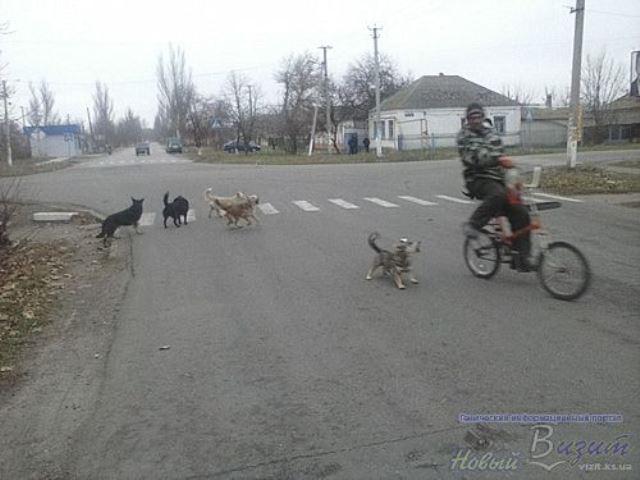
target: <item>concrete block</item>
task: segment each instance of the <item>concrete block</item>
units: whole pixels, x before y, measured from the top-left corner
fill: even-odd
[[[77,212],[37,212],[33,214],[33,220],[36,222],[70,222],[73,216],[77,215]]]

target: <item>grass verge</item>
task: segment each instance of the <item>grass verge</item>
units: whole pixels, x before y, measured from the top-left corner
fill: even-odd
[[[73,254],[73,249],[63,240],[47,243],[27,243],[4,249],[0,255],[0,378],[12,376],[15,360],[20,348],[31,334],[41,331],[55,300],[64,287],[63,281],[66,276],[66,259]]]
[[[4,163],[0,165],[0,177],[5,177],[22,176],[55,171],[66,168],[79,162],[79,158],[71,158],[71,159],[55,162],[46,163],[42,162],[37,162],[32,159],[22,159],[15,161],[13,166],[10,167]]]
[[[640,193],[640,175],[616,173],[601,167],[589,165],[585,165],[570,169],[566,167],[550,167],[544,169],[541,181],[541,187],[544,191],[562,194],[571,194],[575,195],[594,194]]]

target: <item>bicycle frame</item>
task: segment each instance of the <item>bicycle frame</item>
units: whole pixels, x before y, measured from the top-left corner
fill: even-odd
[[[511,231],[509,221],[505,215],[501,215],[494,218],[487,225],[491,227],[494,239],[504,248],[503,253],[510,255],[515,240],[519,237],[529,232],[532,234],[532,246],[535,245],[542,252],[546,251],[551,241],[550,232],[544,228],[540,218],[540,210],[536,201],[527,201],[530,197],[525,197],[524,193],[529,194],[539,186],[540,176],[541,171],[540,167],[535,167],[532,184],[525,184],[520,180],[518,170],[512,169],[511,181],[507,183],[507,197],[510,204],[515,205],[523,205],[527,207],[530,212],[531,221],[529,225],[513,232]],[[560,206],[559,202],[541,202],[550,208],[556,208]],[[510,261],[510,258],[504,258],[503,263]]]

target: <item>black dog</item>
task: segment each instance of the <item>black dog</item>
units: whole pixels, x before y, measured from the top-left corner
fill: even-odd
[[[144,199],[137,200],[132,197],[131,199],[133,203],[129,208],[111,215],[103,221],[101,233],[95,238],[103,238],[103,244],[106,248],[108,239],[113,238],[116,231],[119,227],[133,225],[138,233],[138,223],[141,217],[143,210],[142,206]]]
[[[169,204],[169,192],[166,192],[163,198],[164,204],[165,206],[163,210],[164,223],[164,227],[167,228],[167,220],[169,217],[173,218],[174,225],[179,228],[181,224],[181,217],[184,217],[184,224],[187,225],[187,216],[189,208],[189,204],[188,200],[181,196],[178,196]]]

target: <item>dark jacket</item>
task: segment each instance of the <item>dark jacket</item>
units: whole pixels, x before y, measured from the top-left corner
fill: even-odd
[[[500,156],[504,155],[502,141],[492,128],[485,126],[478,132],[471,130],[465,125],[457,135],[457,145],[461,160],[464,168],[463,173],[464,179],[467,184],[479,178],[483,178],[492,179],[504,183],[505,175],[504,169],[500,165],[498,160]]]

